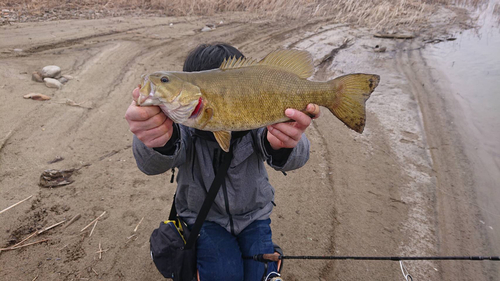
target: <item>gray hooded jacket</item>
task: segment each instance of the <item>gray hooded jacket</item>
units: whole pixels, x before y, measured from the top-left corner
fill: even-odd
[[[280,171],[288,171],[302,167],[307,161],[309,157],[309,142],[304,133],[297,147],[277,153],[271,149],[266,138],[267,128],[259,128],[232,140],[233,156],[225,181],[222,185],[207,217],[208,221],[216,222],[233,234],[238,234],[247,226],[255,220],[263,220],[269,218],[274,205],[274,188],[269,184],[267,172],[264,165],[264,160],[274,169]],[[139,169],[146,174],[151,175],[160,174],[174,167],[178,167],[176,199],[176,208],[178,215],[184,219],[188,224],[194,224],[197,214],[214,179],[216,171],[222,160],[222,151],[210,132],[204,132],[180,125],[175,125],[175,134],[163,149],[150,149],[134,136],[133,145],[133,151]]]

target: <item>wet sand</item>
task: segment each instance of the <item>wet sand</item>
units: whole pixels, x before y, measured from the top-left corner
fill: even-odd
[[[457,110],[450,111],[464,145],[464,151],[471,165],[471,172],[470,176],[474,186],[477,202],[463,202],[467,204],[475,204],[480,208],[482,216],[479,229],[486,232],[489,238],[491,247],[487,253],[493,255],[500,252],[500,191],[500,115],[498,109],[500,102],[499,88],[500,84],[500,53],[498,49],[500,42],[500,15],[495,14],[495,5],[500,5],[500,0],[491,0],[480,6],[473,12],[473,16],[477,18],[477,25],[471,29],[455,33],[457,40],[431,46],[424,53],[426,60],[431,62],[430,66],[440,72],[435,78],[450,82],[445,99],[450,100],[455,100],[457,104]]]
[[[146,176],[136,168],[130,147],[132,136],[123,117],[131,98],[131,90],[138,84],[141,74],[158,70],[179,70],[188,51],[201,43],[223,41],[239,47],[247,57],[261,58],[271,51],[282,47],[304,49],[313,53],[317,67],[313,80],[326,80],[346,73],[363,72],[380,74],[382,81],[367,103],[367,124],[363,135],[351,131],[325,109],[307,132],[312,144],[310,160],[306,166],[286,175],[270,170],[270,179],[276,190],[276,207],[272,216],[273,238],[288,255],[348,255],[369,256],[422,255],[465,255],[485,253],[488,246],[487,234],[477,229],[481,214],[474,204],[462,204],[462,200],[474,200],[473,186],[464,175],[470,169],[446,108],[452,108],[442,97],[448,82],[438,81],[421,54],[425,38],[443,36],[466,18],[462,12],[443,10],[414,40],[374,39],[374,30],[354,28],[322,19],[311,20],[306,24],[299,21],[275,22],[250,19],[248,15],[174,18],[118,18],[89,21],[76,20],[40,23],[26,23],[0,27],[0,50],[0,119],[0,139],[4,144],[0,152],[0,210],[32,195],[31,199],[0,215],[0,248],[15,244],[35,231],[81,213],[81,218],[67,228],[57,227],[29,240],[51,239],[43,243],[0,253],[1,274],[14,280],[82,280],[161,280],[161,275],[156,270],[149,256],[149,235],[168,214],[175,186],[169,182],[171,175]],[[398,280],[402,278],[398,263],[374,261],[303,261],[287,260],[285,264],[284,280]],[[491,264],[472,262],[409,262],[405,264],[416,280],[492,280],[497,273]],[[76,77],[59,90],[46,88],[43,84],[31,81],[31,72],[51,63],[59,65],[64,73]],[[48,189],[38,186],[39,176],[45,169],[81,168],[73,177],[75,182],[66,186]],[[330,63],[321,64],[321,59],[344,42],[345,37],[351,39],[349,46],[339,51]],[[51,100],[43,102],[23,99],[31,91],[52,96]],[[79,231],[105,211],[89,237],[91,229]],[[200,32],[204,24],[222,22],[214,31]],[[374,52],[375,45],[387,47],[386,53]],[[456,17],[457,25],[451,26],[446,23]],[[67,105],[68,98],[81,106]],[[57,156],[65,159],[49,165]],[[99,246],[106,251],[99,255]],[[443,197],[443,192],[455,194]]]

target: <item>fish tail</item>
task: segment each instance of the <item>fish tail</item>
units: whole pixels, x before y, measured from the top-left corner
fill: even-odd
[[[333,97],[326,106],[330,111],[346,125],[350,128],[359,133],[362,133],[364,129],[366,116],[365,109],[365,103],[379,83],[380,79],[379,75],[367,74],[350,74],[336,78],[327,82],[333,87],[334,93]]]

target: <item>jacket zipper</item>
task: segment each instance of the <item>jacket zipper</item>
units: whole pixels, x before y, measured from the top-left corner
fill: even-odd
[[[230,211],[228,195],[226,183],[227,182],[223,181],[222,185],[224,200],[226,213],[227,213],[229,217],[230,229],[232,234],[234,235],[235,231],[234,230],[234,223],[232,215]],[[223,159],[222,155],[222,151],[218,148],[214,153],[214,175],[218,172],[215,170],[219,168],[222,163]]]
[[[223,188],[226,211],[229,217],[230,226],[231,232],[231,234],[235,235],[234,228],[234,224],[232,214],[230,213],[229,206],[228,194],[227,191],[226,184],[224,181],[222,184],[222,188]]]

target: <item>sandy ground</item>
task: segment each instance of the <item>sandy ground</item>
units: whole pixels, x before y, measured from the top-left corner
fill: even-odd
[[[354,28],[332,23],[327,19],[275,22],[260,20],[247,20],[245,15],[179,18],[113,18],[88,21],[81,20],[15,24],[0,27],[0,146],[0,210],[32,195],[30,199],[0,215],[0,247],[12,246],[35,231],[80,214],[81,218],[66,228],[56,227],[26,242],[50,239],[46,242],[0,253],[0,280],[131,280],[162,280],[149,257],[149,235],[168,214],[175,185],[169,182],[171,175],[146,176],[137,169],[131,150],[132,135],[123,116],[131,100],[131,91],[138,83],[142,74],[158,70],[179,70],[188,51],[201,43],[219,41],[228,42],[241,49],[246,56],[260,58],[277,48],[295,48],[309,50],[316,60],[317,71],[312,80],[327,80],[339,75],[356,72],[377,73],[382,81],[367,103],[367,124],[363,135],[351,131],[326,110],[307,132],[312,144],[311,158],[306,166],[287,175],[270,171],[270,179],[276,189],[276,207],[272,217],[274,241],[281,245],[287,255],[356,255],[360,256],[435,255],[474,255],[487,252],[489,239],[478,228],[480,214],[474,204],[463,204],[463,200],[474,200],[473,183],[466,177],[468,165],[447,110],[454,107],[443,96],[447,88],[446,82],[438,82],[421,53],[425,39],[443,37],[453,27],[444,23],[462,14],[444,9],[412,40],[377,39],[372,36],[376,30]],[[403,280],[398,263],[389,261],[321,261],[287,260],[284,264],[284,280]],[[496,280],[498,272],[491,263],[467,262],[422,262],[404,263],[416,280]],[[44,84],[31,81],[31,73],[46,65],[60,65],[64,74],[75,76],[60,90],[46,88]],[[74,184],[55,188],[43,188],[38,185],[40,175],[45,169],[81,168],[73,176]],[[351,40],[347,48],[340,50],[331,62],[321,65],[321,59],[344,42],[345,37]],[[24,95],[32,92],[49,95],[53,98],[45,102],[23,99]],[[92,229],[80,230],[105,211],[104,215]],[[217,24],[217,28],[208,32],[199,31],[206,24]],[[376,45],[387,47],[386,53],[373,52]],[[68,100],[75,101],[79,106],[67,105]],[[48,164],[59,156],[63,161]]]

